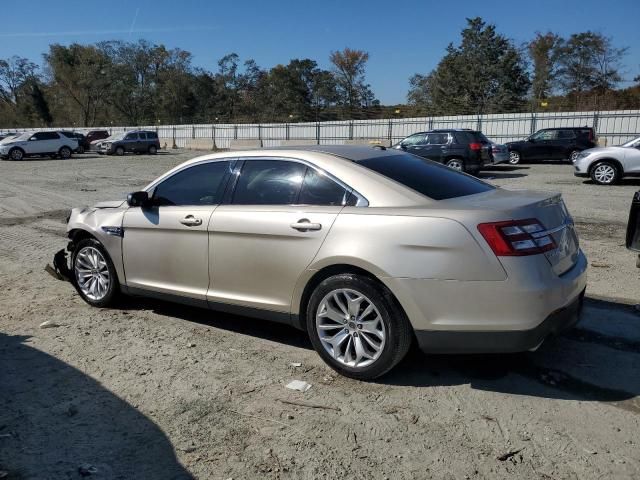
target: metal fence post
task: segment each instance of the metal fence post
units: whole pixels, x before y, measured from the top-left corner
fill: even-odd
[[[172,145],[172,149],[177,149],[176,138],[176,128],[177,127],[173,126],[172,133],[172,139],[173,143]]]
[[[216,128],[214,123],[212,126],[212,148],[213,150],[217,150],[216,140],[215,136],[216,132]]]
[[[192,125],[192,139],[193,139],[197,138],[195,136],[195,125]]]
[[[290,139],[290,128],[288,123],[286,124],[285,125],[285,139],[288,140]]]
[[[262,137],[261,124],[258,124],[258,140],[261,141],[262,139]]]
[[[477,129],[478,131],[482,131],[482,118],[481,114],[478,114],[477,117]]]
[[[432,130],[433,128],[433,117],[429,117],[428,120],[428,130]]]
[[[234,140],[237,140],[238,138],[238,125],[236,124],[233,125],[234,133]]]
[[[353,140],[353,120],[349,121],[349,140]]]
[[[597,133],[598,126],[599,120],[599,112],[595,111],[593,117],[593,128],[596,133]]]
[[[535,112],[531,112],[530,134],[530,135],[536,132],[536,125],[537,121],[536,114]]]
[[[316,140],[318,146],[320,143],[320,122],[316,122]]]

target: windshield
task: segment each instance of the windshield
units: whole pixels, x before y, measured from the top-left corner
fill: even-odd
[[[453,170],[441,164],[409,154],[399,154],[392,156],[388,155],[360,160],[357,163],[391,179],[427,197],[437,200],[447,199],[471,195],[495,189],[495,187],[472,177]]]
[[[15,141],[27,140],[32,134],[29,132],[23,132],[25,133],[17,134],[12,134],[5,138],[2,142]]]
[[[640,147],[640,137],[639,137],[623,144],[622,143],[622,147],[627,147],[636,148]]]

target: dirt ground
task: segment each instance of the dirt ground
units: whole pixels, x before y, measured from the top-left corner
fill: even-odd
[[[543,479],[640,478],[640,316],[631,306],[638,302],[639,271],[633,254],[624,249],[624,232],[630,200],[640,181],[627,181],[616,187],[599,187],[572,176],[571,166],[555,164],[495,168],[482,176],[500,186],[561,191],[577,223],[583,247],[590,261],[588,297],[582,322],[571,332],[545,343],[538,351],[519,355],[485,356],[427,356],[415,351],[393,371],[373,384],[341,378],[323,364],[302,332],[268,322],[153,301],[129,300],[119,309],[96,310],[83,303],[69,284],[55,280],[42,270],[54,252],[66,245],[64,219],[68,208],[121,197],[194,154],[183,153],[113,158],[85,155],[67,159],[0,163],[0,479],[127,479],[364,478],[384,479],[443,478],[500,478]],[[283,386],[295,378],[313,384],[306,393],[292,392]],[[49,319],[59,327],[43,329],[38,326]]]

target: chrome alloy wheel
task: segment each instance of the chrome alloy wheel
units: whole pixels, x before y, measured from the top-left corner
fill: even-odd
[[[377,360],[383,351],[387,337],[385,325],[378,310],[371,300],[361,293],[351,289],[337,289],[328,293],[320,302],[316,314],[315,323],[317,332],[322,345],[329,355],[342,364],[354,368],[361,368],[369,366]]]
[[[446,166],[454,170],[459,171],[463,171],[463,165],[461,160],[456,159],[452,159],[447,162]]]
[[[594,176],[597,182],[604,184],[608,184],[612,183],[616,175],[616,172],[614,167],[608,164],[601,164],[596,167],[594,171]]]
[[[511,151],[510,153],[509,151],[509,163],[513,165],[518,164],[520,161],[520,155],[519,153],[515,151]]]
[[[86,246],[77,253],[74,264],[75,275],[78,286],[84,295],[90,299],[96,301],[102,300],[108,293],[111,280],[106,260],[101,252],[97,249],[91,246]]]

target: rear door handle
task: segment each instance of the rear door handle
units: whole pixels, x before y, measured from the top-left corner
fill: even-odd
[[[293,229],[303,232],[314,230],[314,231],[321,230],[322,226],[320,223],[312,223],[307,219],[302,219],[297,222],[290,225]]]
[[[194,217],[193,215],[188,215],[181,220],[180,219],[180,223],[187,226],[198,226],[202,224],[202,219]]]

